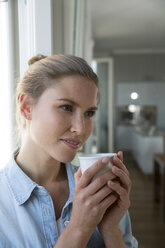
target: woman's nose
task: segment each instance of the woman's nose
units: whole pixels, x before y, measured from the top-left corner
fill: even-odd
[[[71,132],[74,132],[78,134],[79,135],[81,135],[85,133],[85,120],[83,116],[76,116],[72,119],[71,128]]]

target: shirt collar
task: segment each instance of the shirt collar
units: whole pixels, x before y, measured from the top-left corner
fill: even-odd
[[[17,164],[14,157],[17,152],[17,149],[12,155],[12,156],[7,165],[5,168],[5,173],[9,187],[14,197],[19,205],[20,205],[26,202],[30,196],[32,192],[37,185],[37,184],[28,177]]]
[[[40,186],[29,178],[17,164],[15,160],[15,155],[17,154],[18,150],[18,149],[13,152],[13,153],[10,160],[5,168],[5,173],[9,187],[14,197],[18,204],[18,205],[22,205],[23,204],[28,200],[31,195],[32,191],[37,187],[41,188],[40,187]],[[68,178],[69,188],[70,193],[69,196],[67,203],[67,205],[72,202],[74,187],[74,176],[73,178],[74,170],[75,170],[73,165],[69,163],[68,163],[64,166],[66,166],[66,170]]]

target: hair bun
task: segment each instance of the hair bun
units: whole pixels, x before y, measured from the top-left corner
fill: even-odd
[[[29,66],[40,60],[41,60],[47,57],[48,56],[41,55],[43,54],[39,54],[35,56],[30,59],[29,58],[28,64]]]

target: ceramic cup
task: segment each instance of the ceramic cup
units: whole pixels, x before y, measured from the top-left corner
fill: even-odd
[[[112,166],[113,162],[112,164],[112,158],[118,154],[114,153],[98,153],[96,154],[88,154],[82,155],[78,157],[80,162],[80,167],[83,174],[85,170],[86,170],[96,162],[100,159],[105,157],[109,157],[110,158],[110,162],[101,170],[96,174],[94,178],[95,178],[103,174],[109,170]]]

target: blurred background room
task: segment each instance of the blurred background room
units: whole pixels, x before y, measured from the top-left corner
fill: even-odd
[[[130,213],[132,220],[133,233],[139,243],[139,248],[165,248],[165,242],[165,0],[159,0],[0,0],[0,111],[1,115],[0,128],[0,147],[1,151],[0,168],[4,166],[8,159],[12,150],[19,144],[16,133],[15,108],[15,90],[16,84],[23,75],[27,67],[27,60],[37,54],[49,55],[54,54],[70,54],[82,57],[89,63],[99,76],[101,96],[100,108],[94,120],[94,126],[93,133],[85,146],[78,153],[115,152],[121,149],[124,153],[124,161],[130,172],[132,180],[131,202]],[[74,161],[78,165],[77,156]]]

